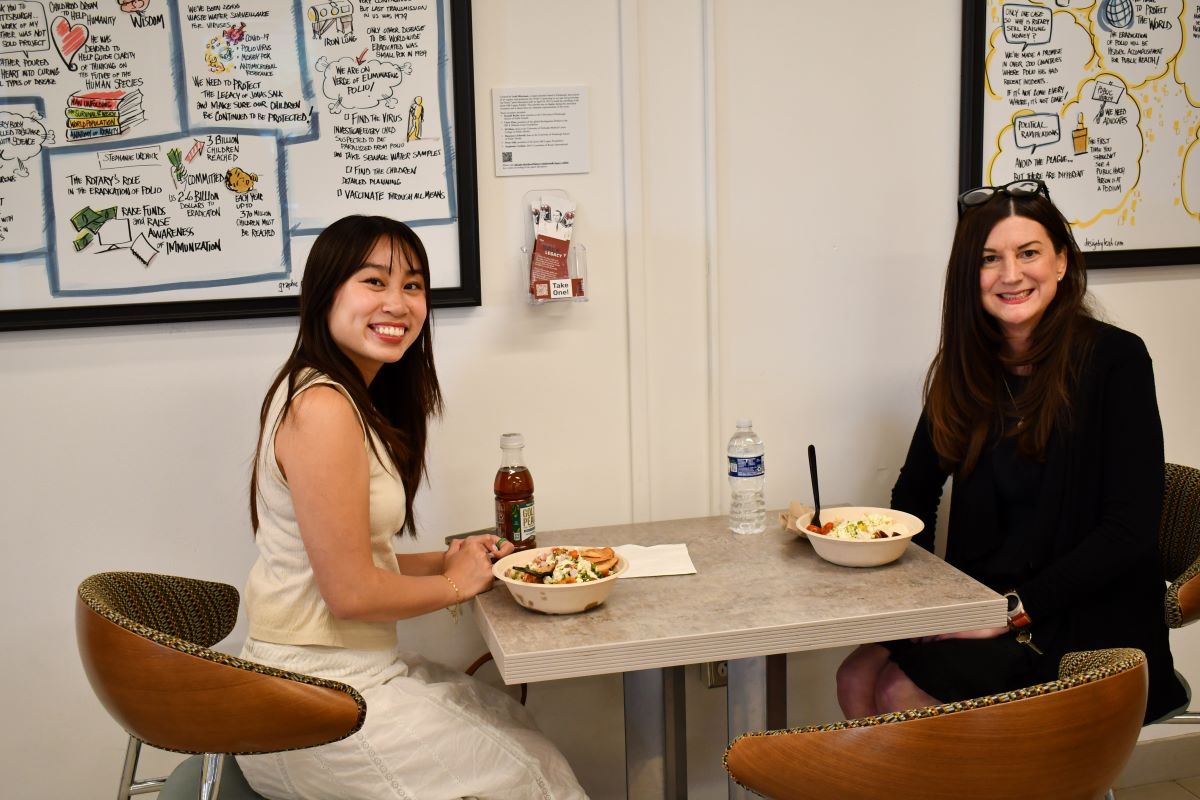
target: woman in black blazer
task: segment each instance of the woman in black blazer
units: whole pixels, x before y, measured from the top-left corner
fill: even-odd
[[[892,495],[892,507],[918,515],[926,525],[916,542],[932,550],[937,508],[947,477],[954,477],[945,560],[1009,598],[1009,626],[860,646],[838,668],[838,697],[846,716],[855,717],[982,696],[1054,679],[1063,653],[1111,647],[1137,647],[1148,655],[1149,683],[1148,722],[1185,703],[1186,694],[1174,674],[1163,610],[1164,590],[1156,544],[1163,494],[1163,441],[1150,356],[1139,337],[1096,320],[1089,309],[1084,263],[1069,227],[1040,180],[964,192],[946,279],[940,347],[926,375],[923,411]]]

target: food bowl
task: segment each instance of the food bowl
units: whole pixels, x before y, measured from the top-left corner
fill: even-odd
[[[891,529],[901,535],[879,539],[843,539],[804,530],[809,520],[798,521],[798,526],[820,557],[834,564],[852,567],[872,567],[891,563],[901,557],[912,538],[925,527],[920,519],[908,513],[885,508],[867,507],[840,507],[822,510],[822,522],[835,522],[877,514],[891,518],[893,522]]]
[[[628,568],[628,561],[620,556],[608,576],[589,582],[565,584],[549,584],[529,583],[507,577],[506,572],[514,566],[526,566],[540,554],[551,551],[553,547],[540,547],[514,553],[502,558],[493,565],[493,577],[505,584],[516,602],[523,607],[538,612],[548,614],[569,614],[582,612],[601,605],[608,597],[618,576]],[[571,550],[587,550],[588,546],[572,546]]]

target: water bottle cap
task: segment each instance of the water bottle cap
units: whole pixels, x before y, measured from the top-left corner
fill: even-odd
[[[741,418],[736,421],[736,428],[752,428],[752,421],[747,418]]]
[[[509,448],[524,447],[524,439],[522,434],[518,433],[506,433],[501,435],[500,444],[501,448]]]

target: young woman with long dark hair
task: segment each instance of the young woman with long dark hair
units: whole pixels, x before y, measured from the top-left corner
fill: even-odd
[[[266,394],[260,413],[260,432],[250,489],[251,517],[259,552],[244,593],[250,632],[242,656],[254,661],[351,684],[366,698],[368,716],[361,730],[347,739],[312,749],[237,758],[248,780],[259,793],[277,799],[412,797],[417,798],[581,798],[584,794],[564,758],[537,729],[526,710],[502,692],[399,648],[395,621],[449,608],[456,621],[460,605],[492,585],[491,557],[512,553],[512,544],[490,534],[455,540],[445,552],[398,554],[392,549],[392,537],[403,532],[416,536],[412,501],[424,474],[427,420],[442,408],[432,351],[428,303],[428,259],[419,238],[404,224],[379,216],[350,216],[331,224],[315,241],[302,275],[299,330],[293,350]]]

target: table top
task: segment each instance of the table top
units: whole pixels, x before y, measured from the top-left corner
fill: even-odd
[[[686,543],[697,574],[619,579],[605,604],[575,615],[542,615],[519,606],[502,583],[475,599],[475,619],[507,684],[647,669],[816,649],[1004,625],[1007,617],[1004,598],[916,545],[910,545],[899,560],[883,567],[857,568],[837,566],[821,559],[806,540],[769,522],[766,533],[740,536],[728,530],[725,516],[538,532],[538,545],[610,546]]]

